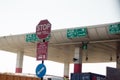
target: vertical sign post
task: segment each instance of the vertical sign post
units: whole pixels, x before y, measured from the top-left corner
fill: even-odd
[[[44,64],[44,60],[47,60],[47,56],[48,52],[47,54],[48,50],[48,41],[46,41],[46,38],[50,35],[51,31],[51,23],[47,20],[41,20],[37,26],[36,27],[36,34],[38,38],[42,40],[42,41],[37,43],[37,48],[36,53],[37,51],[36,59],[38,60],[42,60],[42,64]],[[36,69],[36,75],[39,77],[41,77],[41,80],[43,80],[43,76],[45,75],[46,71],[43,71],[46,69],[43,67],[39,67],[39,65]]]

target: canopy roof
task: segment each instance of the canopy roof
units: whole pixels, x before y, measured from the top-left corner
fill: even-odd
[[[61,63],[67,62],[71,63],[73,62],[74,52],[75,46],[81,46],[83,41],[88,43],[88,47],[87,50],[83,50],[82,52],[83,56],[83,60],[84,64],[86,62],[109,62],[111,57],[112,57],[112,61],[116,61],[116,49],[117,41],[120,41],[120,34],[110,34],[109,31],[109,26],[112,24],[102,24],[100,25],[94,25],[85,27],[81,27],[80,28],[86,28],[87,30],[87,35],[82,37],[72,38],[68,38],[67,35],[68,29],[64,29],[54,30],[51,31],[51,36],[49,41],[48,56],[48,60],[50,60],[58,62],[63,62]],[[18,51],[23,51],[25,55],[29,56],[36,57],[36,46],[37,42],[33,41],[34,42],[30,42],[26,41],[26,35],[31,34],[36,34],[34,33],[29,33],[25,34],[15,35],[4,36],[0,37],[0,49],[6,51],[12,52],[14,53],[18,53]],[[86,57],[88,54],[88,61],[86,61]],[[78,27],[76,28],[69,28],[72,29],[78,29],[79,27]],[[117,23],[111,23],[114,24],[119,24]]]

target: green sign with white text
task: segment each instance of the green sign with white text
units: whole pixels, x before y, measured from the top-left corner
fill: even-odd
[[[34,34],[26,34],[26,42],[36,42],[41,40],[36,36],[36,33],[32,33]],[[46,38],[44,39],[47,41],[49,41],[50,37],[50,35]]]
[[[86,37],[87,35],[87,28],[75,28],[73,29],[67,29],[67,38],[73,38]]]
[[[108,30],[110,34],[120,34],[120,24],[114,24],[109,26],[109,30]]]

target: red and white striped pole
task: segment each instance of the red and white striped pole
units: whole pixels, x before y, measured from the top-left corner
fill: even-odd
[[[22,73],[23,60],[24,52],[23,51],[19,51],[17,54],[16,67],[16,71],[14,72],[18,73]]]
[[[69,78],[69,63],[67,62],[65,63],[64,64],[64,76],[65,78]]]
[[[82,50],[81,52],[82,49],[81,48],[77,46],[76,48],[75,46],[75,52],[73,60],[74,62],[74,73],[81,73],[82,71]]]

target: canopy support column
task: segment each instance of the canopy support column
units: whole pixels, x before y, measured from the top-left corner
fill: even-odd
[[[82,71],[82,51],[81,47],[77,47],[79,46],[75,47],[75,52],[73,60],[74,62],[74,73],[81,73]]]
[[[69,78],[69,63],[64,63],[64,76],[65,78]]]
[[[22,73],[23,60],[24,52],[23,51],[19,51],[17,54],[16,67],[16,71],[14,72],[18,73]]]

